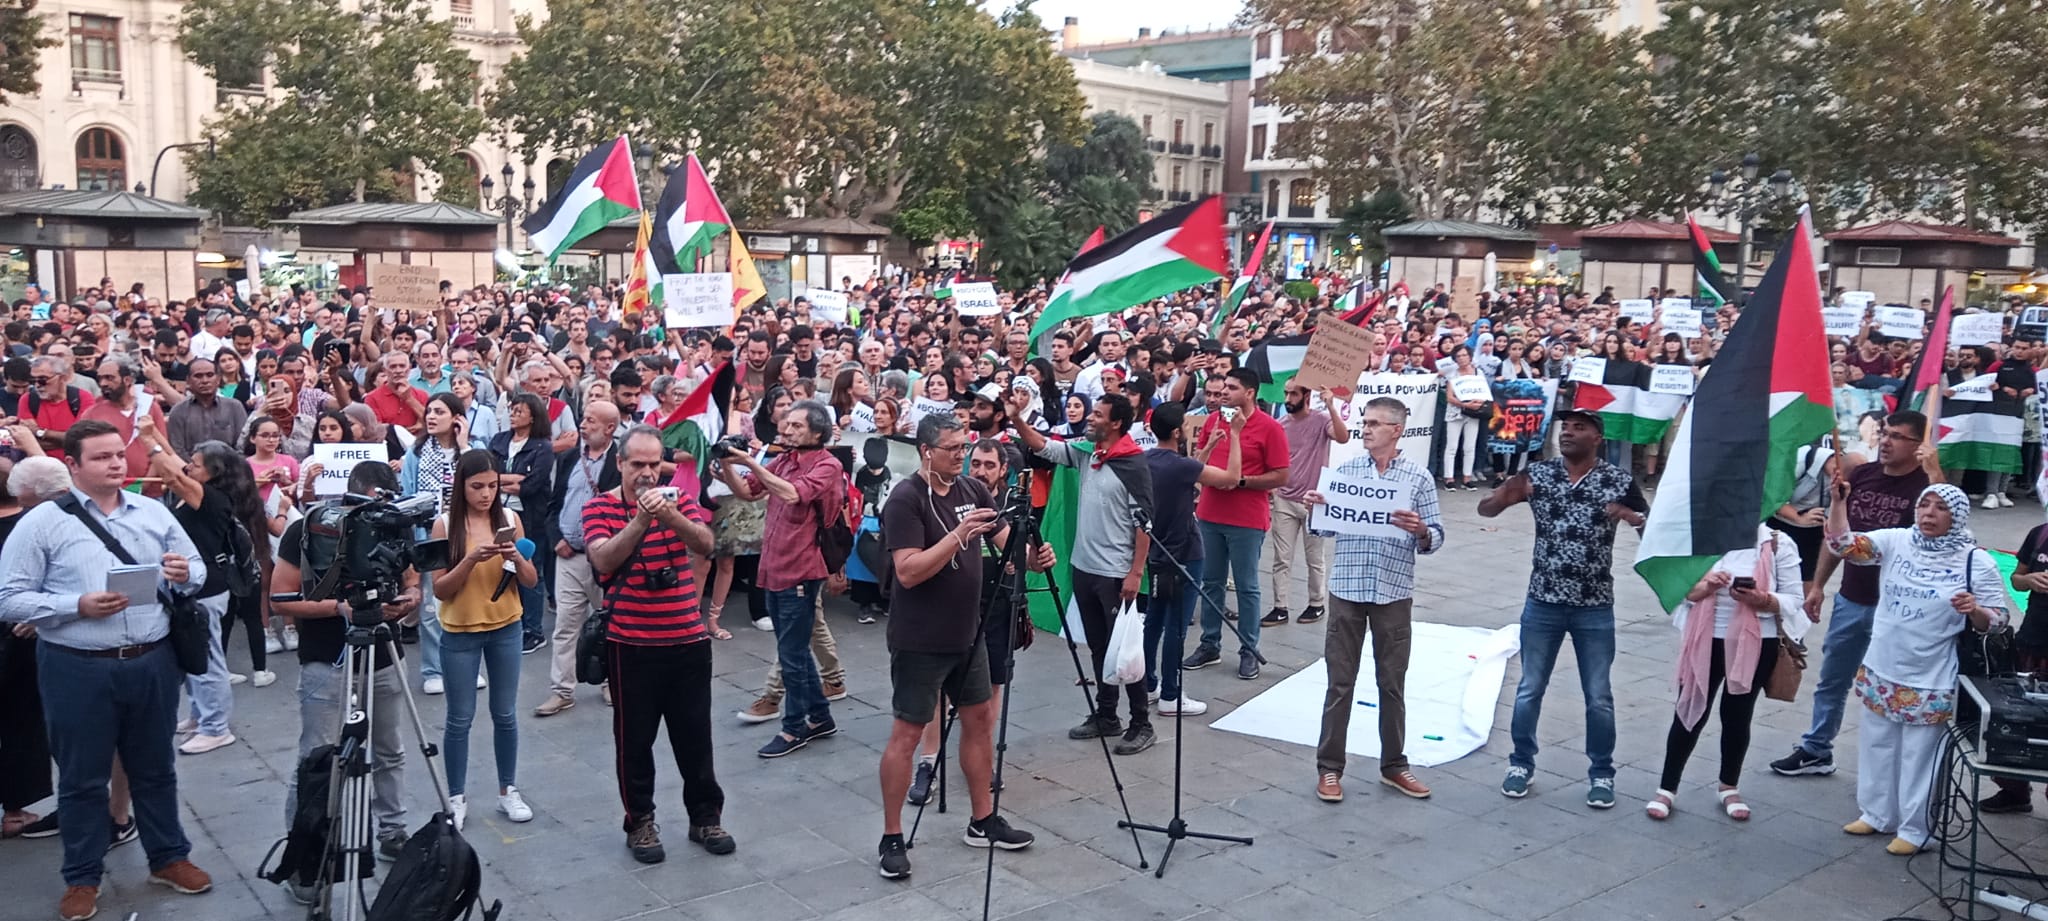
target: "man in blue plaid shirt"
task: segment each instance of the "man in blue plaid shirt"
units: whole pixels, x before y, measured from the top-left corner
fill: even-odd
[[[1350,481],[1389,481],[1409,484],[1410,508],[1394,511],[1392,523],[1407,534],[1397,538],[1336,535],[1329,586],[1330,605],[1324,650],[1328,682],[1317,754],[1318,797],[1328,802],[1341,802],[1346,739],[1365,634],[1370,630],[1375,658],[1381,756],[1381,782],[1413,798],[1428,798],[1431,791],[1411,773],[1405,754],[1405,677],[1412,645],[1411,616],[1416,553],[1434,553],[1445,541],[1436,487],[1426,467],[1398,454],[1398,443],[1408,421],[1408,408],[1398,399],[1383,396],[1367,402],[1362,438],[1367,454],[1336,467],[1336,475]],[[1321,492],[1311,491],[1305,499],[1309,505],[1327,504]]]

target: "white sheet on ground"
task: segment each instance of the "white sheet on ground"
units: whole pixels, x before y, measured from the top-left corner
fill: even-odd
[[[1489,738],[1508,660],[1519,652],[1519,625],[1509,625],[1495,630],[1419,622],[1412,624],[1413,642],[1406,682],[1407,756],[1414,765],[1427,767],[1453,761],[1481,747]],[[1317,660],[1213,723],[1214,728],[1314,747],[1319,741],[1323,704],[1328,685],[1325,661]],[[1378,700],[1371,643],[1368,636],[1356,686],[1346,748],[1349,755],[1379,757]]]

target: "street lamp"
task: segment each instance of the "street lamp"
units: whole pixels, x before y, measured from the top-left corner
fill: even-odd
[[[208,160],[217,157],[217,148],[215,142],[210,140],[168,145],[160,150],[155,158],[146,194],[154,198],[157,185],[157,176],[164,156],[171,150],[203,147],[207,149]]]
[[[639,190],[643,203],[652,195],[652,182],[656,151],[652,145],[644,141],[635,148],[635,156],[637,167],[636,175],[640,186]]]
[[[1753,223],[1766,209],[1783,202],[1792,196],[1794,189],[1794,177],[1790,169],[1780,167],[1760,183],[1757,178],[1762,174],[1762,158],[1753,151],[1742,156],[1736,175],[1732,177],[1728,171],[1717,167],[1707,177],[1709,203],[1721,217],[1736,216],[1739,227],[1739,251],[1736,284],[1739,291],[1751,259],[1754,240]]]
[[[532,212],[535,183],[529,174],[521,187],[524,197],[514,197],[513,190],[514,167],[508,162],[500,171],[504,181],[505,194],[497,199],[492,197],[496,186],[488,174],[479,180],[484,210],[498,212],[503,215],[506,247],[510,249],[514,242],[514,221],[519,215]]]

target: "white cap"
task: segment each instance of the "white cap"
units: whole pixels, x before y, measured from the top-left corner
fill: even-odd
[[[1003,391],[998,384],[990,383],[974,393],[977,398],[984,399],[996,404],[1002,404]]]

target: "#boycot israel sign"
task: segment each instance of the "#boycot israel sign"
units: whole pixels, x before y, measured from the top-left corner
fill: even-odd
[[[1325,502],[1312,508],[1309,525],[1311,529],[1349,535],[1380,538],[1396,538],[1407,534],[1393,523],[1393,512],[1411,509],[1409,483],[1402,481],[1346,477],[1333,468],[1325,468],[1320,474],[1317,488]]]
[[[387,446],[380,442],[367,444],[349,443],[314,444],[308,464],[318,463],[323,468],[315,484],[315,496],[340,496],[345,494],[348,480],[354,468],[364,462],[388,463],[390,459]]]
[[[961,282],[954,284],[952,289],[956,312],[962,316],[992,316],[1000,311],[1000,306],[993,282]]]

